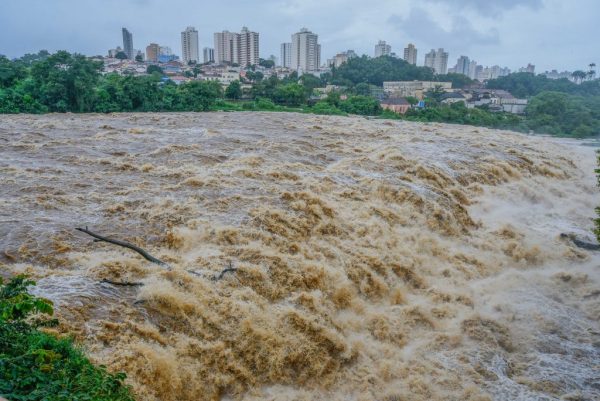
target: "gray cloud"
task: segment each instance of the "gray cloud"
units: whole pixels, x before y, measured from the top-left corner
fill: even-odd
[[[133,32],[134,48],[143,49],[150,42],[171,46],[175,52],[181,53],[180,32],[188,25],[197,26],[201,47],[213,45],[213,33],[224,29],[239,30],[243,25],[260,32],[260,52],[262,57],[279,54],[280,43],[290,40],[290,35],[304,26],[319,34],[324,60],[343,50],[349,49],[371,55],[377,39],[387,40],[398,55],[410,40],[419,48],[420,61],[428,48],[443,47],[449,51],[452,64],[458,55],[464,54],[484,64],[498,64],[518,68],[532,61],[539,69],[579,69],[593,61],[600,62],[598,42],[589,34],[597,31],[597,17],[600,13],[600,2],[596,0],[442,0],[280,0],[231,0],[224,2],[188,0],[0,0],[0,54],[16,57],[43,49],[54,51],[62,49],[89,55],[106,54],[106,50],[122,43],[121,27],[125,26]]]
[[[474,46],[498,45],[500,41],[499,31],[495,28],[491,28],[484,32],[476,30],[468,19],[459,15],[451,17],[451,29],[444,28],[430,17],[429,13],[423,9],[418,7],[413,7],[406,19],[394,14],[387,20],[393,27],[403,32],[410,37],[419,39],[419,41],[433,48],[442,47],[449,48],[455,51],[466,51]]]
[[[511,9],[521,6],[530,8],[535,10],[541,8],[543,5],[543,0],[501,0],[503,1],[495,0],[425,0],[429,2],[446,4],[451,7],[458,8],[471,8],[483,15],[488,16],[497,16],[502,13]]]

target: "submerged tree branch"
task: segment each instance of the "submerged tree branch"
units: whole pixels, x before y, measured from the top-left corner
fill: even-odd
[[[152,256],[148,252],[141,248],[128,242],[123,241],[110,238],[102,236],[91,231],[87,228],[74,228],[77,230],[87,234],[95,238],[95,242],[105,242],[109,243],[130,249],[138,253],[147,260],[153,263],[163,266],[168,267],[167,263],[164,262]]]
[[[133,287],[142,286],[143,284],[144,283],[136,282],[124,282],[114,281],[106,279],[102,279],[101,282],[101,283],[112,284],[110,285],[121,286],[129,286]]]

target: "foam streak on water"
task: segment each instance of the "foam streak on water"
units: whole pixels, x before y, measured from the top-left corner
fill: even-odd
[[[489,400],[600,399],[600,282],[598,253],[580,249],[559,235],[566,232],[589,242],[595,206],[600,203],[594,177],[594,149],[573,141],[527,136],[472,127],[274,113],[218,113],[3,116],[0,125],[0,267],[2,276],[25,271],[39,280],[36,292],[55,301],[63,329],[73,331],[95,361],[125,371],[140,400]],[[93,241],[72,228],[85,225],[99,233],[137,243],[174,268],[171,272],[149,263],[129,251]],[[100,280],[144,283],[143,287],[115,287]],[[212,280],[230,263],[239,270],[218,281]]]

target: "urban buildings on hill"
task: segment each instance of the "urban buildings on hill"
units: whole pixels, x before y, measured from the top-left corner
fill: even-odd
[[[292,35],[291,46],[291,63],[289,68],[294,69],[300,72],[311,72],[316,71],[320,68],[321,52],[321,46],[318,42],[318,35],[313,33],[306,28],[302,28],[300,31]]]
[[[417,64],[417,50],[413,43],[409,43],[407,47],[404,50],[404,55],[403,59],[410,64],[415,65]]]
[[[133,60],[135,56],[133,46],[133,37],[132,33],[127,30],[127,29],[123,27],[122,29],[123,45],[123,50],[126,55],[128,59]]]
[[[448,53],[444,51],[443,47],[436,50],[433,49],[425,55],[425,60],[424,65],[431,68],[438,74],[442,74],[442,75],[447,73]]]
[[[219,64],[227,63],[228,64],[238,64],[244,67],[258,64],[259,60],[259,33],[250,31],[245,26],[240,33],[236,33],[227,31],[219,32],[214,34],[214,42],[215,62]]]
[[[198,32],[193,26],[188,26],[181,34],[182,59],[185,64],[193,63],[197,63],[200,61],[199,54],[199,49]]]
[[[461,55],[457,60],[456,65],[448,70],[447,72],[465,75],[474,80],[483,81],[490,79],[493,79],[510,74],[511,70],[506,67],[503,68],[497,65],[490,67],[485,67],[477,64],[476,60],[470,60],[468,56]]]
[[[242,68],[259,64],[259,34],[243,27],[240,33],[225,31],[214,33],[214,48],[203,47],[202,60],[205,64],[212,63],[219,65],[238,65]],[[300,31],[291,35],[291,42],[282,43],[279,66],[284,68],[276,73],[285,75],[291,69],[301,73],[312,73],[316,75],[321,71],[321,46],[318,42],[318,35],[303,27]],[[496,65],[489,67],[480,65],[466,55],[462,55],[458,58],[454,67],[448,69],[448,54],[443,48],[433,49],[425,55],[424,65],[431,68],[438,74],[457,73],[481,82],[511,74],[510,69]],[[133,34],[123,26],[122,31],[123,47],[118,46],[108,51],[108,57],[141,62],[145,60],[151,63],[169,63],[179,59],[168,46],[161,46],[156,43],[150,43],[145,49],[145,53],[133,48]],[[189,25],[181,34],[182,60],[184,64],[200,62],[198,30]],[[324,66],[337,68],[358,55],[352,49],[335,54],[333,58],[328,59]],[[375,46],[375,57],[386,56],[397,57],[391,50],[391,46],[381,39]],[[403,59],[413,65],[417,65],[417,49],[414,44],[410,43],[404,48]],[[561,78],[574,79],[569,71],[560,72],[554,71],[543,73],[550,78],[556,79]],[[535,66],[530,63],[526,67],[520,68],[519,72],[535,73]],[[277,64],[277,57],[269,56],[270,60]]]
[[[386,43],[386,41],[379,40],[379,41],[375,46],[374,57],[389,56],[391,53],[391,46]]]

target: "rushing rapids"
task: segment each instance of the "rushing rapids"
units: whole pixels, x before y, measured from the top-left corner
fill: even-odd
[[[94,361],[125,372],[140,400],[543,400],[600,398],[600,253],[576,246],[564,233],[592,243],[591,222],[598,199],[594,175],[594,149],[575,142],[470,127],[280,113],[163,114],[3,116],[0,122],[0,266],[2,276],[24,271],[38,280],[37,292],[54,300],[63,330],[72,331]],[[135,243],[170,265],[170,270],[148,262],[129,250],[94,241],[73,229],[86,224],[92,231]],[[116,286],[102,281],[141,282],[143,287]],[[222,270],[231,265],[235,270],[215,280]]]

